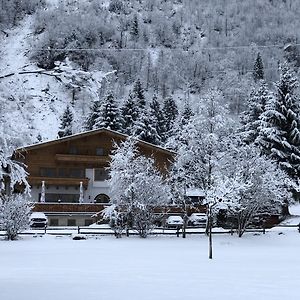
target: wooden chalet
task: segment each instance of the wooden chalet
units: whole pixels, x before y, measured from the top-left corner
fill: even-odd
[[[43,212],[48,216],[49,226],[80,226],[92,224],[91,216],[103,209],[110,199],[110,190],[107,182],[108,174],[107,168],[110,160],[110,155],[115,143],[119,143],[127,138],[128,136],[108,129],[99,129],[90,131],[17,149],[14,151],[13,158],[27,165],[28,181],[31,186],[31,196],[35,204],[34,211]],[[142,141],[138,141],[137,146],[140,153],[147,156],[152,156],[158,169],[165,175],[175,154],[163,148]]]

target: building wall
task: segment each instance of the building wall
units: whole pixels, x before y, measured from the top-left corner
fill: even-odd
[[[89,178],[89,184],[87,189],[83,189],[84,199],[83,203],[93,203],[96,196],[100,194],[104,194],[110,197],[109,184],[105,181],[94,181],[94,169],[85,169],[85,174],[86,178]],[[77,187],[71,186],[68,187],[64,186],[47,186],[47,180],[45,180],[45,185],[46,201],[47,203],[47,194],[78,194],[78,202],[79,198],[80,190],[78,185]],[[31,191],[31,197],[33,202],[39,202],[39,196],[41,193],[41,186],[33,185]]]
[[[48,218],[48,226],[52,227],[53,226],[88,226],[93,223],[93,219],[92,219],[91,215],[81,215],[75,214],[69,213],[71,214],[64,215],[46,214]]]

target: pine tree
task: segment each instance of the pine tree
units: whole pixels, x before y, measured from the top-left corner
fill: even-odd
[[[137,15],[135,15],[132,21],[132,24],[130,29],[130,33],[134,41],[137,41],[139,33],[139,30],[138,19]]]
[[[137,120],[138,114],[139,114],[137,105],[136,104],[135,99],[132,93],[130,93],[129,96],[124,103],[124,104],[121,110],[122,126],[122,131],[127,134],[130,135],[132,134],[132,129],[136,120]]]
[[[253,73],[253,77],[255,81],[256,82],[264,79],[264,68],[262,59],[260,53],[258,53],[255,61]]]
[[[243,129],[242,127],[241,135],[244,142],[248,144],[254,143],[259,135],[259,132],[261,124],[261,115],[265,112],[267,103],[271,101],[272,94],[270,92],[265,81],[260,81],[258,88],[255,88],[250,95],[249,104],[249,108],[242,117]]]
[[[136,102],[140,109],[144,109],[146,103],[145,101],[145,97],[143,88],[141,83],[139,79],[135,82],[133,89],[133,93],[132,91],[133,96],[137,99]]]
[[[151,103],[150,104],[150,111],[149,109],[150,118],[152,121],[153,126],[154,126],[159,137],[159,140],[162,141],[164,140],[165,132],[165,119],[163,113],[163,112],[157,99],[156,95],[154,95],[154,96]]]
[[[60,138],[74,134],[73,133],[73,119],[74,119],[72,111],[70,109],[69,105],[68,105],[61,118],[61,125],[60,125],[58,134],[59,138]]]
[[[96,102],[95,100],[91,108],[90,114],[89,114],[85,123],[85,129],[88,130],[92,130],[95,124],[97,117],[98,119],[100,115],[101,103],[98,99]]]
[[[184,125],[188,124],[191,118],[194,114],[189,104],[190,103],[186,101],[184,105],[184,108],[182,113],[181,113],[179,122],[180,126],[184,126]]]
[[[160,138],[155,127],[155,124],[151,118],[151,117],[146,111],[142,111],[141,114],[137,120],[135,121],[133,129],[133,135],[137,137],[138,139],[154,144],[159,144],[160,142]]]
[[[277,85],[277,91],[275,97],[266,104],[266,112],[261,115],[262,124],[258,141],[263,153],[269,156],[279,163],[282,169],[286,171],[292,178],[297,179],[300,174],[300,109],[296,93],[296,89],[298,85],[297,80],[295,76],[287,64],[282,64],[281,69],[280,79]]]
[[[93,126],[93,129],[104,128],[106,128],[117,131],[121,129],[122,126],[118,108],[116,107],[114,96],[110,93],[105,99],[101,105],[99,113],[99,115],[95,120],[95,122]]]
[[[178,111],[177,106],[175,102],[172,97],[167,97],[164,101],[164,105],[163,109],[165,121],[165,125],[166,135],[165,139],[169,136],[171,135],[171,131],[176,118],[178,114]]]

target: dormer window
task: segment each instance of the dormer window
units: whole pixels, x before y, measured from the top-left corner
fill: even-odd
[[[102,148],[96,148],[96,155],[99,156],[103,156],[104,154],[104,149]]]

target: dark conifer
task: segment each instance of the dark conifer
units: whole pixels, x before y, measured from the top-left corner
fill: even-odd
[[[157,99],[156,95],[154,95],[154,96],[151,103],[150,104],[150,112],[149,110],[150,117],[152,121],[153,126],[154,126],[159,137],[160,141],[164,141],[165,131],[166,133],[165,124],[165,120],[163,112]]]
[[[255,81],[256,82],[264,79],[264,68],[262,59],[260,53],[258,53],[255,61],[253,73],[253,77]]]
[[[122,126],[122,131],[127,134],[130,135],[132,134],[132,129],[137,118],[139,113],[138,108],[136,104],[135,99],[132,93],[130,93],[128,98],[125,101],[121,110]]]
[[[163,110],[165,121],[166,139],[169,135],[170,136],[172,129],[173,125],[178,114],[178,111],[177,106],[175,102],[172,97],[167,97],[164,101],[164,105]]]
[[[85,123],[85,129],[88,130],[92,130],[94,126],[96,121],[99,117],[100,115],[101,103],[98,99],[97,101],[94,101],[93,104],[91,108],[90,114],[89,114]]]
[[[136,98],[136,102],[140,109],[144,109],[146,103],[145,101],[145,97],[143,88],[141,83],[139,79],[135,82],[135,83],[133,87],[133,91],[132,92],[133,96]]]
[[[73,134],[73,118],[74,120],[73,114],[70,109],[69,105],[68,105],[61,118],[61,124],[59,128],[58,134],[59,138],[71,135]]]

